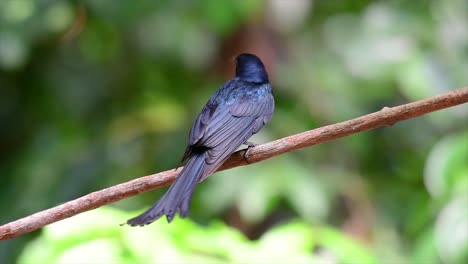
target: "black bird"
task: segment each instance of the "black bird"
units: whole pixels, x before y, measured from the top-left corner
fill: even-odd
[[[165,194],[150,208],[140,215],[127,221],[130,226],[142,226],[151,223],[165,214],[168,222],[172,221],[177,211],[182,218],[188,214],[193,191],[197,183],[202,181],[215,172],[236,149],[243,144],[251,145],[247,140],[261,129],[263,125],[271,120],[274,109],[274,100],[272,91],[264,65],[258,57],[252,54],[241,54],[236,57],[236,76],[224,84],[208,101],[201,111],[192,127],[189,138],[189,143],[182,160],[187,162],[184,168]]]

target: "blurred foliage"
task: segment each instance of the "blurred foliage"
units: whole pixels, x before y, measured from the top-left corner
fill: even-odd
[[[143,228],[120,227],[108,224],[117,218],[125,219],[133,216],[109,209],[104,209],[83,214],[46,227],[40,237],[29,244],[19,258],[19,264],[40,263],[186,263],[256,263],[260,262],[277,263],[310,263],[314,261],[322,261],[332,260],[336,256],[338,261],[352,259],[361,263],[376,263],[368,251],[332,228],[316,226],[312,229],[305,223],[297,221],[287,223],[269,230],[258,241],[250,241],[237,231],[218,221],[202,226],[196,224],[189,220],[183,220],[177,219],[173,224],[168,225],[162,221],[156,222],[150,230]],[[336,254],[328,254],[323,249],[312,254],[315,246],[326,246],[329,251]],[[84,227],[79,229],[73,228],[77,226]]]
[[[197,113],[209,97],[233,72],[232,57],[241,52],[255,52],[266,62],[274,88],[277,106],[273,120],[252,141],[260,143],[379,110],[384,107],[406,103],[465,86],[468,82],[468,2],[464,0],[431,1],[243,0],[114,1],[2,0],[0,6],[0,167],[2,172],[0,197],[1,223],[5,223],[105,187],[176,166],[184,150],[188,132]],[[120,228],[116,225],[134,215],[122,211],[146,208],[165,191],[160,190],[138,196],[50,226],[40,231],[0,244],[0,263],[70,263],[77,259],[112,263],[159,262],[244,262],[411,263],[467,263],[468,256],[468,107],[463,105],[425,116],[274,158],[255,165],[222,172],[199,185],[195,191],[190,218],[167,225],[163,219],[143,229]]]

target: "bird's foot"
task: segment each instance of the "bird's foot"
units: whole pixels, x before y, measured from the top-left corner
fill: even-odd
[[[258,145],[259,144],[256,144],[252,142],[246,141],[244,144],[248,146],[245,152],[244,153],[244,158],[247,160],[249,158],[251,151],[254,147]]]

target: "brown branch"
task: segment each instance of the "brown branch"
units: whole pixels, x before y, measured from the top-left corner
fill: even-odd
[[[392,125],[397,122],[412,118],[442,109],[468,102],[468,87],[442,94],[438,96],[391,108],[386,107],[377,112],[339,123],[315,129],[276,140],[272,142],[260,145],[253,148],[247,160],[243,157],[244,150],[238,151],[231,156],[219,170],[223,170],[254,163],[288,152],[326,142],[360,132],[388,125]],[[0,240],[10,239],[36,230],[44,226],[75,215],[141,193],[156,189],[172,183],[178,173],[174,170],[166,171],[143,177],[98,191],[89,194],[82,197],[9,223],[0,227]]]

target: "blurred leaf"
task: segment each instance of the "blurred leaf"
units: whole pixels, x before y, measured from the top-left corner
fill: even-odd
[[[31,17],[34,13],[36,5],[34,0],[5,0],[0,6],[0,21],[3,20],[9,23],[15,24],[16,23],[20,23],[26,20]]]
[[[19,68],[26,62],[28,55],[29,51],[27,43],[19,34],[19,32],[15,32],[3,31],[0,28],[0,67],[11,70]]]
[[[97,21],[90,21],[86,29],[83,33],[81,39],[81,49],[83,54],[86,58],[92,62],[97,63],[107,62],[115,57],[118,53],[121,45],[120,40],[119,34],[117,30],[113,25],[103,21],[95,20]]]
[[[439,254],[444,261],[448,263],[465,263],[468,258],[468,209],[467,211],[468,203],[468,193],[464,192],[450,201],[442,210],[439,216],[438,216],[435,228],[435,238],[438,251]]]
[[[377,260],[370,254],[369,250],[355,241],[347,237],[339,231],[332,228],[318,228],[314,233],[316,236],[317,243],[327,249],[332,251],[339,259],[341,263],[377,263]]]
[[[84,213],[45,227],[42,234],[26,246],[18,261],[19,264],[46,263],[68,263],[72,262],[89,263],[101,263],[101,261],[109,261],[113,263],[133,263],[141,261],[155,263],[198,261],[209,263],[244,263],[248,261],[275,263],[283,263],[288,260],[297,263],[310,263],[313,259],[312,250],[314,243],[311,230],[306,224],[299,222],[291,222],[274,228],[262,236],[259,241],[248,241],[237,231],[219,222],[212,223],[204,227],[198,226],[189,220],[176,219],[173,223],[167,224],[163,219],[143,228],[120,227],[116,224],[129,218],[131,214],[124,214],[109,208],[102,208],[91,212]],[[363,257],[354,252],[351,257],[357,256],[356,263],[362,263]],[[328,233],[321,239],[325,244],[330,235]],[[342,240],[336,234],[334,239]],[[353,250],[357,250],[356,247],[347,246]]]
[[[74,14],[70,5],[66,1],[62,1],[54,4],[49,7],[44,18],[44,22],[46,26],[50,31],[55,32],[60,32],[66,29],[71,24]]]
[[[434,264],[439,263],[439,257],[437,253],[436,248],[435,238],[433,229],[422,234],[415,244],[415,248],[411,260],[412,263],[421,263]]]
[[[426,187],[434,198],[438,198],[444,196],[451,196],[466,192],[468,185],[468,163],[466,162],[468,159],[468,133],[462,132],[463,133],[448,136],[439,141],[432,150],[426,162],[424,180],[425,178]]]

